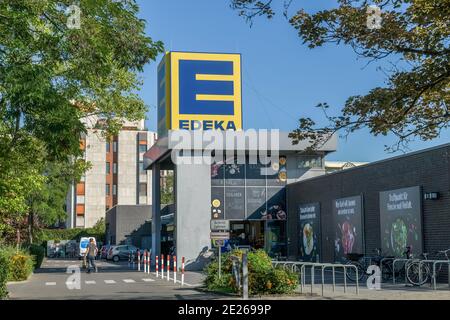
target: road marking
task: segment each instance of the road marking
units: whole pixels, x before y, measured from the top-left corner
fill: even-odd
[[[144,282],[152,282],[156,280],[153,279],[146,278],[142,279]]]
[[[56,282],[46,282],[45,285],[48,286],[55,286],[56,284]]]
[[[131,279],[124,279],[122,280],[126,283],[135,283],[135,280]]]
[[[103,281],[107,284],[114,284],[117,282],[113,280],[105,280]]]
[[[90,280],[89,281],[85,281],[86,284],[96,284],[96,281]]]

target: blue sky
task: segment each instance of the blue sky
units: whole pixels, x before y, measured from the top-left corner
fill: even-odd
[[[302,44],[295,31],[281,14],[270,20],[263,18],[257,18],[251,28],[235,11],[229,9],[229,0],[137,0],[141,8],[140,17],[148,21],[147,34],[155,40],[164,41],[166,51],[234,52],[242,54],[243,112],[244,128],[278,128],[284,131],[296,129],[299,117],[310,117],[323,121],[323,114],[314,106],[321,102],[327,102],[332,108],[331,112],[336,114],[349,96],[367,93],[372,87],[383,86],[386,76],[376,68],[388,62],[367,64],[367,60],[359,59],[350,47],[329,45],[311,50]],[[373,161],[397,155],[385,151],[385,145],[391,145],[396,141],[394,137],[374,137],[363,130],[352,134],[348,139],[339,139],[338,151],[328,156],[329,160]],[[147,128],[156,131],[156,67],[162,56],[157,61],[146,66],[143,75],[144,86],[140,94],[150,109],[148,113]],[[333,6],[335,2],[330,0],[293,1],[293,6],[303,5],[309,12]],[[409,145],[410,152],[448,142],[450,131],[446,131],[437,139],[428,142],[416,141]]]

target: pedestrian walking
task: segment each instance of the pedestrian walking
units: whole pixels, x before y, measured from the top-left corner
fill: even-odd
[[[87,272],[88,273],[92,272],[91,271],[91,267],[93,268],[95,272],[98,272],[97,265],[96,267],[95,260],[96,256],[98,252],[98,249],[95,242],[93,238],[90,238],[88,248],[87,246],[86,254],[85,254],[88,261]]]

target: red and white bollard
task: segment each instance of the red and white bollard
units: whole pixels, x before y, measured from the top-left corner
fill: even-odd
[[[170,279],[170,255],[167,255],[167,281],[171,280]]]
[[[147,271],[147,252],[145,249],[143,257],[144,262],[143,260],[144,268],[144,273],[148,272]]]
[[[155,258],[155,263],[156,263],[155,267],[156,275],[157,279],[159,276],[159,260],[157,255]]]
[[[161,278],[164,279],[164,271],[165,267],[164,260],[164,255],[161,255]]]
[[[148,252],[147,257],[148,262],[147,265],[147,273],[150,274],[151,266],[151,254],[152,253]]]
[[[184,283],[184,273],[185,263],[185,259],[186,258],[182,257],[181,275],[181,284],[183,287]]]
[[[173,268],[174,278],[174,282],[176,285],[177,271],[177,265],[176,256],[173,256]]]
[[[138,270],[139,272],[141,269],[140,257],[140,253],[138,250],[137,252],[137,256]]]

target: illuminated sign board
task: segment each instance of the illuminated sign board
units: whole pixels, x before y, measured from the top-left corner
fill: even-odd
[[[241,74],[241,59],[239,54],[200,53],[182,52],[167,52],[160,64],[158,70],[158,133],[165,135],[167,130],[185,129],[190,130],[237,130],[242,129]]]

